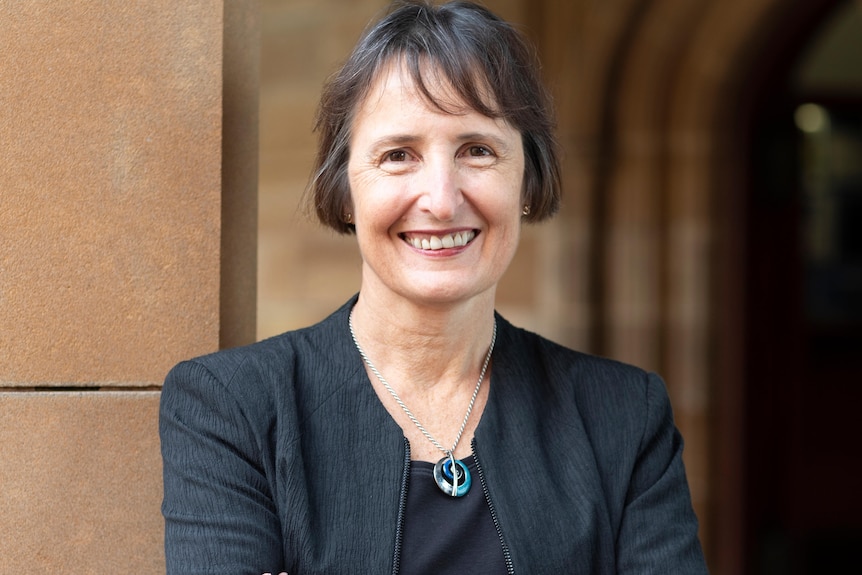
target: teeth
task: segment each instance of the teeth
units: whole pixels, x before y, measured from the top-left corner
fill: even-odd
[[[448,234],[441,237],[433,236],[426,238],[407,237],[406,239],[415,249],[430,250],[434,251],[446,248],[461,247],[470,242],[475,236],[474,231],[466,231],[453,234]]]

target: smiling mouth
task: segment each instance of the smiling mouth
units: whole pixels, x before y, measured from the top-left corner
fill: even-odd
[[[451,234],[447,234],[440,236],[431,235],[415,236],[406,234],[402,234],[402,239],[416,249],[433,251],[451,248],[462,247],[468,244],[476,237],[476,230],[470,230]]]

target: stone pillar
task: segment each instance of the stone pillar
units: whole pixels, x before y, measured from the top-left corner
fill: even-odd
[[[0,8],[0,402],[0,573],[40,571],[164,573],[161,471],[157,425],[159,390],[168,368],[182,359],[254,338],[257,117],[257,17],[255,1],[85,1],[6,2]]]

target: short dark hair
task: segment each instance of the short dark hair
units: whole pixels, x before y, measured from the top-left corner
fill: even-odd
[[[309,192],[319,221],[341,233],[352,233],[355,227],[343,216],[349,205],[349,186],[347,170],[352,123],[355,115],[382,70],[394,60],[402,61],[422,94],[439,109],[447,111],[445,104],[432,96],[422,75],[428,64],[451,84],[457,94],[468,106],[487,117],[504,119],[521,133],[525,157],[524,200],[529,209],[525,221],[535,222],[550,218],[559,208],[561,192],[559,155],[551,97],[541,81],[539,64],[534,50],[518,31],[484,7],[470,2],[456,1],[436,7],[426,1],[394,1],[387,16],[366,30],[346,62],[325,84],[315,122],[315,131],[319,132],[318,150]],[[490,90],[493,101],[489,103],[486,93]]]

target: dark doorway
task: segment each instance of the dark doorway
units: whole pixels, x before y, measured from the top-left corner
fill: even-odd
[[[747,196],[745,318],[746,352],[743,397],[745,434],[743,469],[746,572],[757,575],[832,573],[859,573],[862,562],[862,391],[862,3],[846,1],[821,3],[824,9],[795,21],[784,45],[765,71],[752,116],[751,187]]]

